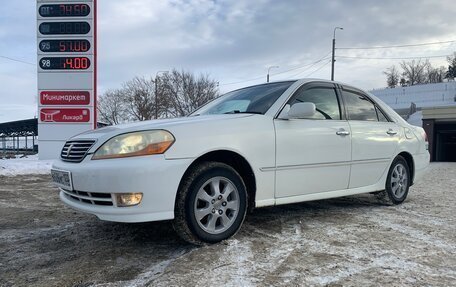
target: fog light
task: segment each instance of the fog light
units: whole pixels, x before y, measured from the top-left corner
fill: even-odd
[[[143,193],[117,193],[119,194],[115,194],[116,198],[117,206],[120,207],[124,207],[137,205],[141,202]]]

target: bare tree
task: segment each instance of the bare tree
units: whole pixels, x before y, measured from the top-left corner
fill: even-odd
[[[218,85],[216,81],[210,79],[207,75],[203,75],[196,77],[192,74],[188,72],[174,70],[170,73],[167,73],[156,79],[157,83],[153,79],[149,79],[142,77],[136,77],[129,81],[123,84],[122,89],[112,90],[108,91],[99,98],[98,108],[98,112],[100,119],[109,124],[118,124],[127,121],[141,121],[153,119],[157,114],[159,118],[186,116],[210,100],[218,96]]]
[[[440,68],[434,68],[430,63],[426,68],[426,82],[429,83],[438,83],[443,82],[443,80],[445,77],[446,70],[445,67],[441,66]]]
[[[168,73],[160,77],[160,84],[164,86],[159,88],[159,90],[163,90],[163,98],[160,102],[166,107],[166,113],[171,116],[176,117],[185,116],[189,114],[218,95],[218,85],[216,81],[210,79],[208,75],[201,75],[197,77],[188,72],[174,70],[170,73]]]
[[[386,75],[387,79],[387,86],[391,88],[395,88],[398,84],[399,80],[399,74],[395,66],[394,65],[390,67],[386,69],[386,71],[382,72]]]
[[[110,90],[106,92],[98,98],[97,111],[98,109],[98,116],[100,120],[111,125],[115,125],[124,122],[128,120],[128,117],[126,111],[126,107],[124,97],[122,90]]]
[[[123,91],[126,108],[126,110],[131,120],[137,120],[141,121],[148,120],[154,118],[156,105],[155,106],[155,102],[154,81],[151,79],[147,79],[143,77],[136,77],[131,80],[127,82],[123,85],[122,91]]]
[[[456,52],[454,52],[452,56],[447,57],[448,65],[449,63],[448,69],[446,73],[445,78],[453,80],[456,78]]]
[[[416,61],[417,60],[411,60],[413,61],[406,62],[404,61],[400,64],[403,71],[402,75],[405,79],[408,85],[412,85],[421,84],[426,82],[426,69],[430,64],[428,60],[427,59],[424,63],[420,60]]]

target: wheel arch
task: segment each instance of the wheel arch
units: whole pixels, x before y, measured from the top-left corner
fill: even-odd
[[[403,151],[398,154],[398,155],[404,158],[408,165],[410,170],[411,179],[410,186],[412,186],[414,182],[415,170],[415,166],[413,156],[409,153],[405,151]]]
[[[201,155],[194,160],[189,166],[184,173],[180,181],[179,185],[179,189],[180,189],[185,179],[191,171],[195,166],[202,162],[206,162],[210,161],[224,163],[230,166],[236,170],[239,174],[243,180],[245,184],[247,189],[248,199],[248,210],[251,211],[255,207],[256,187],[256,182],[255,175],[251,166],[249,162],[243,156],[236,152],[228,150],[214,150]]]

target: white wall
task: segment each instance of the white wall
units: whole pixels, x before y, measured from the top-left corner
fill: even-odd
[[[456,105],[456,81],[448,82],[432,84],[417,85],[408,87],[388,88],[369,91],[373,94],[378,97],[394,109],[402,109],[410,107],[411,102],[414,102],[418,108],[424,107]]]

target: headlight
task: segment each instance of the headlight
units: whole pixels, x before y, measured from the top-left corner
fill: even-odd
[[[110,139],[101,146],[97,150],[91,160],[129,157],[146,155],[161,154],[165,152],[174,142],[175,140],[173,136],[170,132],[163,130],[152,130],[148,131],[134,132],[116,136]]]

